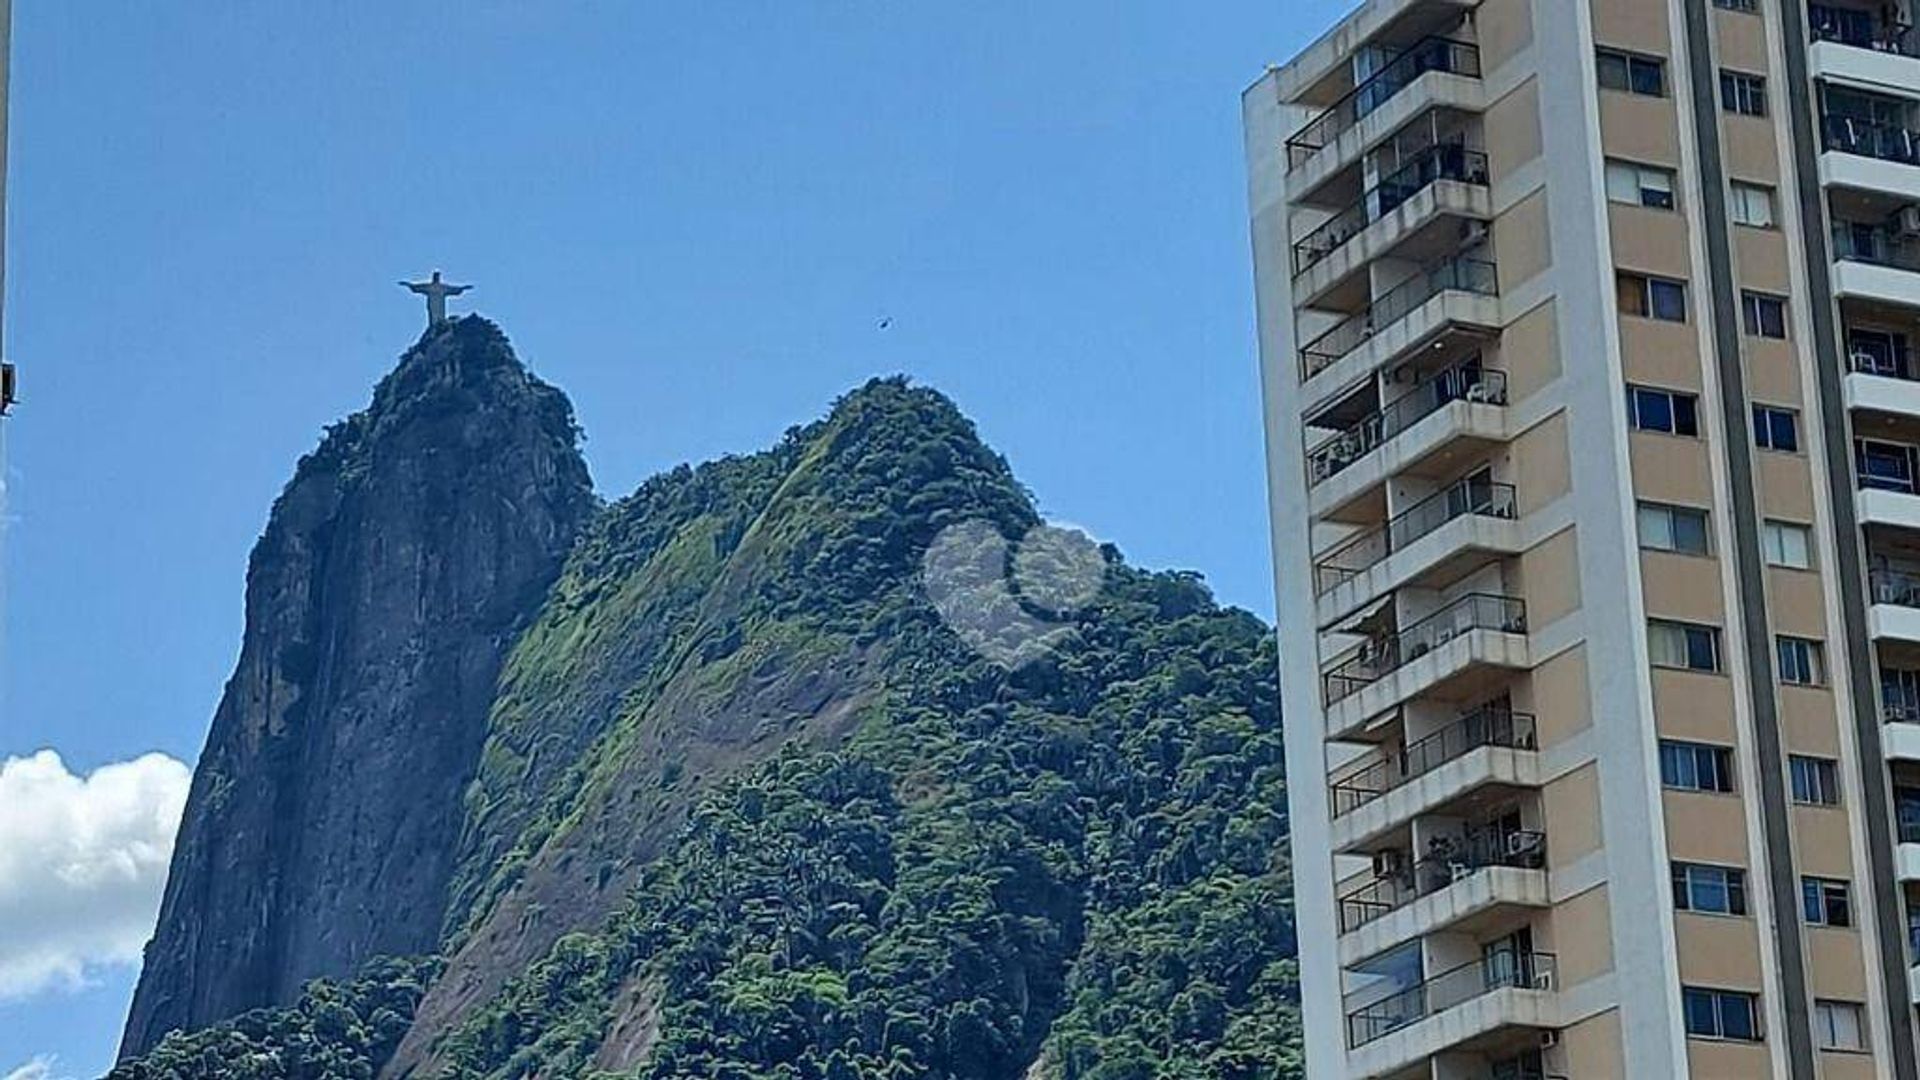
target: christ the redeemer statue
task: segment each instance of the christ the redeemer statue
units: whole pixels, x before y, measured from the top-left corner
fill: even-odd
[[[440,270],[435,270],[428,281],[422,282],[400,281],[402,285],[414,293],[427,296],[428,328],[439,325],[447,320],[446,305],[447,297],[460,295],[471,289],[472,285],[454,285],[443,282]]]

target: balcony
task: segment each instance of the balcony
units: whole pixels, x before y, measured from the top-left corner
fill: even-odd
[[[1904,341],[1880,332],[1862,331],[1848,328],[1848,370],[1843,383],[1844,402],[1849,409],[1862,409],[1920,419],[1920,381]]]
[[[1835,262],[1835,292],[1841,296],[1908,306],[1920,305],[1920,216],[1916,216],[1914,232],[1894,229],[1883,224],[1841,219],[1833,222],[1832,241]]]
[[[1920,575],[1901,569],[1878,567],[1869,570],[1869,634],[1875,640],[1920,643]]]
[[[1429,841],[1427,855],[1407,866],[1374,877],[1337,899],[1338,923],[1342,934],[1349,934],[1429,896],[1459,884],[1484,871],[1496,868],[1536,871],[1545,868],[1545,834],[1528,830],[1504,830],[1492,827],[1464,832],[1457,836],[1436,836]]]
[[[1905,442],[1866,438],[1855,438],[1855,468],[1857,495],[1857,512],[1862,523],[1911,530],[1920,530],[1920,448]]]
[[[1295,303],[1300,306],[1317,306],[1336,290],[1353,283],[1374,260],[1387,257],[1415,260],[1438,258],[1459,245],[1458,219],[1487,220],[1492,216],[1487,155],[1467,148],[1462,140],[1448,140],[1415,152],[1410,160],[1365,192],[1360,198],[1311,230],[1293,245]]]
[[[1482,474],[1461,479],[1424,498],[1380,526],[1343,540],[1316,560],[1314,574],[1318,613],[1323,626],[1371,599],[1407,585],[1434,588],[1453,582],[1490,557],[1520,553],[1521,548],[1516,497],[1513,485],[1490,482]]]
[[[1819,163],[1820,179],[1829,189],[1883,193],[1909,200],[1920,196],[1920,141],[1920,132],[1911,120],[1912,105],[1904,99],[1865,94],[1824,83],[1821,122],[1822,151]],[[1920,72],[1920,61],[1900,58],[1898,64],[1909,76]],[[1828,45],[1815,47],[1851,59],[1865,54]]]
[[[1334,817],[1342,817],[1392,792],[1473,751],[1489,746],[1530,752],[1537,750],[1535,719],[1529,714],[1517,713],[1503,707],[1485,707],[1453,721],[1439,731],[1344,776],[1342,780],[1329,785]]]
[[[1408,1038],[1393,1038],[1394,1045],[1350,1059],[1350,1067],[1360,1075],[1377,1075],[1509,1026],[1546,1028],[1557,1027],[1552,995],[1556,966],[1553,954],[1498,949],[1482,958],[1434,976],[1417,985],[1347,1012],[1347,1042],[1354,1051],[1378,1045],[1403,1032]],[[1464,1012],[1451,1024],[1438,1023],[1457,1009]]]
[[[1429,37],[1414,44],[1296,132],[1285,144],[1289,170],[1297,170],[1428,73],[1442,73],[1476,79],[1480,77],[1479,51],[1474,45],[1442,37]]]
[[[1499,330],[1498,277],[1495,264],[1462,256],[1446,260],[1410,276],[1359,311],[1347,316],[1300,347],[1300,369],[1303,382],[1337,367],[1347,367],[1346,375],[1355,377],[1430,341],[1452,326],[1470,326],[1493,332]]]
[[[1444,406],[1456,401],[1499,407],[1507,405],[1506,373],[1485,369],[1477,355],[1464,362],[1434,374],[1415,389],[1312,446],[1307,453],[1309,488],[1321,485]]]
[[[1464,690],[1477,688],[1466,684],[1488,668],[1522,669],[1530,665],[1524,602],[1518,598],[1479,593],[1463,596],[1399,632],[1376,635],[1322,672],[1328,738],[1343,738],[1361,723],[1379,716],[1420,694],[1452,687]]]
[[[1852,4],[1812,3],[1807,4],[1812,43],[1810,53],[1812,72],[1816,78],[1833,79],[1863,85],[1899,86],[1920,90],[1920,44],[1911,27],[1882,17],[1888,6],[1878,0]]]

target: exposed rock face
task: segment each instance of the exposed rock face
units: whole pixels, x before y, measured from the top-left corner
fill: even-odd
[[[123,1038],[122,1056],[143,1053],[171,1029],[200,1027],[258,1006],[292,1002],[308,978],[348,975],[371,956],[431,953],[438,947],[462,824],[462,793],[474,775],[501,666],[516,635],[539,609],[578,533],[597,508],[565,395],[528,374],[494,325],[472,316],[431,329],[378,387],[371,408],[332,428],[280,497],[249,564],[243,646],[198,765],[160,917]]]

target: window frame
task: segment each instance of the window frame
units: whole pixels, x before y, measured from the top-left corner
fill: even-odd
[[[1720,638],[1720,628],[1705,624],[1653,617],[1647,619],[1650,663],[1655,669],[1689,671],[1711,674],[1723,673],[1724,659]],[[1656,630],[1681,634],[1678,643],[1685,659],[1678,663],[1662,660],[1655,654],[1667,652],[1666,648],[1656,649],[1654,643]],[[1707,664],[1696,663],[1704,654]]]
[[[1789,792],[1791,801],[1796,805],[1815,807],[1837,807],[1842,803],[1837,760],[1809,755],[1789,754]]]
[[[1599,89],[1665,99],[1668,95],[1666,59],[1658,56],[1605,46],[1596,47],[1596,78]],[[1609,73],[1617,70],[1619,77],[1617,83],[1609,81]],[[1652,78],[1652,88],[1648,89],[1647,76]]]
[[[1678,739],[1660,739],[1657,748],[1660,779],[1663,789],[1711,794],[1735,794],[1737,787],[1731,746]],[[1702,783],[1705,773],[1713,773],[1710,783]]]
[[[1757,118],[1766,118],[1770,112],[1768,80],[1765,75],[1723,68],[1718,73],[1722,112]]]
[[[1827,675],[1824,652],[1824,643],[1819,640],[1789,635],[1777,635],[1775,639],[1777,676],[1782,684],[1809,687],[1826,686]]]
[[[1662,166],[1649,165],[1621,158],[1607,158],[1604,163],[1605,185],[1609,201],[1615,204],[1667,211],[1678,210],[1677,175],[1675,170]],[[1626,197],[1616,184],[1616,179],[1622,184],[1631,184],[1632,190],[1631,197]],[[1658,182],[1650,186],[1649,178]],[[1650,200],[1649,192],[1657,197]]]
[[[1636,537],[1639,547],[1643,550],[1701,557],[1712,557],[1711,513],[1706,509],[1652,501],[1642,500],[1636,503]],[[1681,545],[1679,541],[1682,531],[1678,524],[1682,520],[1698,524],[1698,549]],[[1650,519],[1658,521],[1665,534],[1665,542],[1661,542],[1659,537],[1649,538],[1648,525]]]
[[[1814,548],[1812,528],[1806,524],[1779,519],[1763,519],[1760,537],[1763,555],[1768,566],[1786,569],[1809,570],[1813,568]],[[1788,547],[1783,538],[1788,536],[1796,536],[1800,545],[1801,561],[1795,562],[1787,560]]]
[[[1807,925],[1839,929],[1850,929],[1856,925],[1855,909],[1852,898],[1851,881],[1810,875],[1801,875],[1801,897],[1802,919]]]
[[[1786,298],[1772,294],[1753,290],[1742,290],[1741,297],[1742,329],[1747,336],[1769,340],[1787,341],[1791,335]]]
[[[1676,911],[1724,917],[1745,917],[1749,915],[1746,872],[1744,868],[1717,864],[1680,861],[1670,862],[1670,882]],[[1701,906],[1698,901],[1703,894],[1710,898],[1716,894],[1725,901],[1722,907]]]
[[[1753,992],[1700,986],[1683,985],[1683,1029],[1688,1037],[1721,1041],[1754,1043],[1764,1041],[1758,994]],[[1745,1019],[1740,1031],[1727,1024],[1727,1005],[1736,1003],[1743,1008]],[[1703,1031],[1695,1027],[1696,1007],[1704,1003],[1712,1015],[1711,1029]]]
[[[1754,444],[1757,448],[1781,453],[1796,454],[1800,453],[1798,421],[1799,413],[1795,409],[1755,402],[1751,408]]]
[[[1698,395],[1689,392],[1639,384],[1629,384],[1627,388],[1630,430],[1696,439],[1700,437]],[[1664,427],[1650,421],[1661,419],[1657,413],[1650,413],[1646,407],[1655,403],[1664,403]]]
[[[1771,186],[1743,181],[1734,180],[1729,182],[1729,218],[1734,224],[1757,229],[1778,229],[1777,189]],[[1765,210],[1764,221],[1755,220],[1749,212],[1757,202]]]
[[[1868,1022],[1864,1003],[1832,999],[1815,999],[1813,1020],[1818,1049],[1833,1052],[1865,1052],[1869,1047],[1867,1034]],[[1835,1015],[1851,1016],[1852,1043],[1840,1041],[1838,1033],[1839,1025],[1834,1024]]]

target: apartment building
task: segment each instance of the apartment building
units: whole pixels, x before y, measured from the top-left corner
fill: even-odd
[[[1310,1076],[1438,1080],[1914,1077],[1920,934],[1920,152],[1920,37],[1907,3],[1851,0],[1367,0],[1331,32],[1247,91],[1245,109]]]

